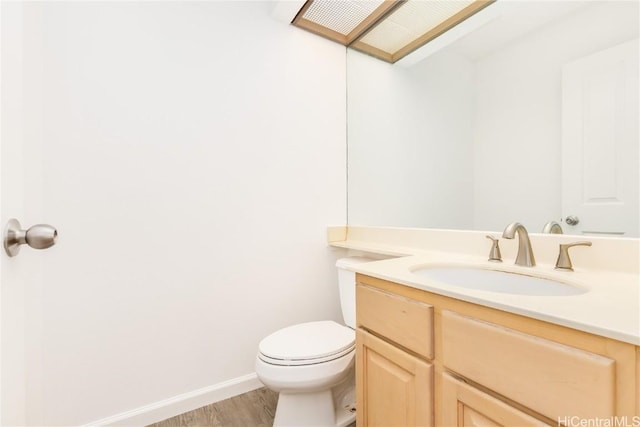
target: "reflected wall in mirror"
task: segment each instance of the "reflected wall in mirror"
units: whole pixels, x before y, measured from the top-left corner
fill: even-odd
[[[354,225],[489,230],[501,231],[507,224],[518,220],[532,232],[541,232],[548,221],[560,222],[565,234],[604,234],[610,236],[638,237],[639,225],[638,47],[639,9],[637,1],[519,1],[499,0],[463,24],[393,66],[353,50],[347,51],[348,159],[348,223]],[[569,215],[580,219],[572,226],[565,220]]]

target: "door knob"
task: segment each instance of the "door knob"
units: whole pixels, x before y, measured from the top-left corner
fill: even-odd
[[[579,223],[579,219],[578,217],[574,215],[570,215],[565,218],[565,221],[568,225],[573,226],[577,225]]]
[[[44,224],[37,224],[26,230],[21,229],[20,223],[15,219],[10,219],[5,227],[3,235],[3,240],[4,248],[8,256],[12,257],[18,254],[22,244],[26,244],[35,249],[45,249],[53,246],[56,242],[58,233],[56,229],[50,225]]]

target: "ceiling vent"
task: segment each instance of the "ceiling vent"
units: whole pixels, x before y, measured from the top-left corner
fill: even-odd
[[[292,22],[294,25],[381,59],[393,63],[402,58],[476,13],[496,0],[307,0]]]

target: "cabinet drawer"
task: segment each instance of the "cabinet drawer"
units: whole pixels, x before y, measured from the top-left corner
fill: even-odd
[[[445,310],[442,314],[443,346],[443,364],[449,369],[553,420],[576,416],[583,418],[610,417],[615,414],[615,360],[529,335],[500,326],[464,316]]]
[[[356,297],[357,301],[357,321],[358,325],[390,339],[400,345],[429,359],[433,359],[433,307],[422,302],[391,294],[358,284]]]

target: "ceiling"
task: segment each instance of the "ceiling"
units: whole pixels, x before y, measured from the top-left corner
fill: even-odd
[[[292,24],[342,44],[366,53],[388,62],[394,63],[492,4],[496,0],[307,0],[295,17]]]

